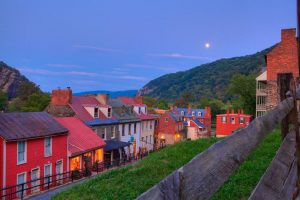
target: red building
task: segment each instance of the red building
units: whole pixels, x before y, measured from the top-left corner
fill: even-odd
[[[48,179],[36,180],[40,178],[49,176],[67,171],[67,167],[68,163],[67,158],[67,144],[68,130],[53,119],[50,115],[45,112],[33,112],[31,113],[0,113],[0,177],[0,188],[3,188],[31,181],[30,186],[42,184],[41,182],[49,181]],[[43,190],[43,185],[26,191],[27,194]]]
[[[105,146],[105,142],[89,127],[82,122],[82,121],[75,117],[65,117],[61,118],[55,118],[58,122],[69,130],[68,144],[69,166],[70,171],[83,169],[87,167],[91,170],[93,165],[97,162],[102,162],[104,154],[103,151],[103,147]]]
[[[173,144],[182,140],[186,138],[186,134],[184,124],[183,116],[178,115],[171,112],[165,112],[167,113],[161,115],[159,119],[158,126],[158,142],[160,145],[169,144]]]
[[[252,116],[250,115],[244,114],[243,110],[238,110],[238,113],[235,113],[233,109],[231,113],[229,113],[229,111],[228,109],[226,114],[220,114],[216,116],[216,136],[219,137],[225,137],[233,133],[235,130],[246,127],[250,122],[252,118]]]

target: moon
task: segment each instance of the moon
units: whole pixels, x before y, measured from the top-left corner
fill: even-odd
[[[205,42],[205,46],[204,44],[205,48],[207,48],[207,49],[211,47],[209,46],[211,46],[209,42],[207,42],[206,44]]]

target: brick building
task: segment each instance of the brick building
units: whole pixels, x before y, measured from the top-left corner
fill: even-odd
[[[243,110],[238,110],[238,112],[236,114],[233,109],[231,113],[227,110],[226,114],[220,114],[216,116],[216,137],[225,137],[231,134],[238,129],[246,127],[250,123],[252,116],[250,115],[244,114]]]
[[[278,104],[279,100],[277,82],[277,73],[293,73],[294,78],[299,77],[298,60],[298,49],[296,35],[296,29],[283,29],[281,32],[281,42],[276,45],[265,57],[266,63],[266,70],[256,78],[256,116],[259,117],[265,114],[269,110],[273,108]]]

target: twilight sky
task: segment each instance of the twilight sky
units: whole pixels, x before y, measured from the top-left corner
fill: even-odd
[[[222,58],[251,54],[264,49],[280,41],[280,29],[296,27],[296,0],[167,0],[53,0],[0,0],[0,59],[9,65],[17,68],[25,75],[46,91],[59,87],[63,88],[69,86],[76,92],[90,90],[116,90],[139,89],[149,81],[166,73],[181,71]],[[212,44],[210,49],[205,48],[205,42]]]

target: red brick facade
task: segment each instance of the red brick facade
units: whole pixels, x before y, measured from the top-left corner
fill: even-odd
[[[231,134],[236,130],[240,128],[244,128],[245,127],[250,123],[251,119],[252,116],[250,115],[244,114],[242,110],[238,110],[238,113],[235,113],[233,109],[231,113],[229,113],[229,109],[226,114],[221,114],[216,116],[216,136],[218,137],[222,137],[227,136]]]
[[[62,90],[61,89],[55,90],[52,91],[51,103],[50,104],[54,106],[61,106],[68,105],[72,100],[72,90],[69,88]]]

